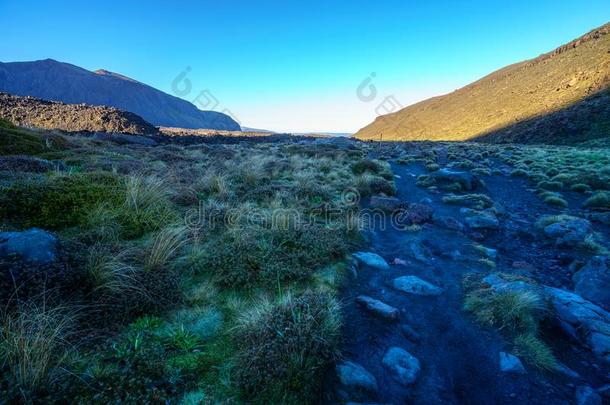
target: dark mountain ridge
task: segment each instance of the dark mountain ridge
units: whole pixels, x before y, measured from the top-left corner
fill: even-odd
[[[240,130],[239,124],[229,116],[220,112],[199,110],[196,106],[189,102],[117,73],[101,70],[94,72],[66,63],[59,62],[51,59],[41,61],[0,63],[0,91],[22,96],[29,96],[71,104],[85,103],[92,105],[106,105],[137,114],[153,125],[188,128],[201,128],[225,130]]]

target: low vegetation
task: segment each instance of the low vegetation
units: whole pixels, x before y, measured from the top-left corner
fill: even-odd
[[[61,241],[60,263],[36,268],[32,276],[15,262],[0,263],[3,274],[21,274],[14,282],[0,283],[3,298],[0,395],[10,401],[103,403],[214,402],[232,401],[285,402],[315,402],[322,372],[335,357],[341,321],[336,291],[343,274],[345,256],[359,241],[357,194],[394,194],[393,177],[386,162],[366,159],[360,149],[302,143],[247,143],[231,145],[165,145],[144,148],[16,128],[3,121],[0,133],[9,141],[2,143],[4,155],[16,153],[48,162],[48,169],[26,174],[19,170],[2,170],[0,216],[5,230],[19,230],[37,227],[54,231]]]

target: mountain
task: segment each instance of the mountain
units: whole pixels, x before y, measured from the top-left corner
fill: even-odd
[[[48,100],[59,101],[70,104],[84,103],[92,105],[104,105],[135,113],[154,125],[161,126],[192,128],[203,128],[227,130],[240,130],[240,125],[227,115],[213,111],[201,111],[192,103],[165,93],[145,84],[119,74],[102,70],[92,72],[74,65],[47,59],[42,61],[0,63],[0,91],[22,96],[32,96]]]
[[[372,123],[355,134],[357,138],[365,140],[431,140],[482,140],[496,142],[539,143],[573,143],[606,136],[610,137],[610,22],[571,42],[537,58],[508,66],[452,93],[423,101],[388,115],[379,117]]]

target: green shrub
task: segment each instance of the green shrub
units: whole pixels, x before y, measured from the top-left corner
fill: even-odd
[[[592,196],[585,201],[583,205],[585,207],[595,209],[610,209],[610,192],[598,192]]]
[[[55,175],[42,180],[18,181],[2,190],[0,214],[5,221],[18,221],[26,227],[36,226],[48,229],[59,229],[71,226],[86,224],[88,216],[98,204],[103,203],[118,205],[122,199],[121,184],[118,177],[108,172],[94,172],[90,173],[80,173],[72,175]]]
[[[206,244],[195,261],[195,267],[213,275],[218,282],[224,285],[238,285],[248,287],[261,283],[271,285],[281,281],[302,279],[309,276],[318,268],[343,257],[347,251],[346,235],[341,231],[335,230],[318,225],[292,227],[286,230],[255,227],[231,230]]]
[[[339,307],[336,301],[329,295],[322,293],[307,292],[295,297],[288,295],[278,304],[262,303],[255,307],[241,317],[236,335],[238,350],[234,372],[236,385],[240,388],[245,398],[262,403],[315,403],[325,367],[333,360],[338,341],[340,324]]]
[[[547,196],[544,200],[545,203],[551,205],[559,207],[564,208],[568,207],[568,204],[566,200],[559,196]]]
[[[381,173],[384,169],[384,165],[380,161],[376,160],[368,159],[362,159],[352,164],[351,168],[353,173],[357,175],[362,174],[368,172],[375,174]]]
[[[493,206],[493,200],[486,195],[482,194],[467,194],[465,195],[451,195],[443,197],[443,202],[447,204],[458,205],[462,206],[469,207],[480,210]]]
[[[558,181],[542,181],[537,184],[538,188],[546,190],[557,191],[562,189],[563,187],[563,183]]]
[[[49,133],[39,134],[23,128],[17,128],[9,122],[0,118],[0,155],[38,155],[47,152],[63,150],[67,148],[67,142],[63,137]]]
[[[585,193],[591,191],[591,189],[587,184],[579,183],[575,183],[577,184],[573,184],[570,188],[571,190],[576,192]]]

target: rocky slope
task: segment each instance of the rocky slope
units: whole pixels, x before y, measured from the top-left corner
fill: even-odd
[[[378,140],[382,135],[384,140],[465,140],[482,138],[493,142],[552,143],[572,143],[610,135],[610,34],[610,23],[599,28],[573,41],[537,58],[508,66],[450,94],[429,99],[388,115],[380,117],[356,134],[357,138]]]
[[[27,62],[0,63],[0,91],[23,96],[32,96],[72,104],[85,103],[93,105],[107,105],[137,114],[154,125],[189,128],[202,128],[226,130],[239,130],[240,126],[230,116],[214,111],[201,111],[191,103],[119,74],[101,70],[94,72],[69,64],[48,59],[39,61]]]
[[[70,132],[79,132],[83,131],[96,132],[107,132],[143,135],[158,134],[158,129],[147,122],[138,115],[112,107],[81,104],[67,104],[39,99],[31,97],[20,97],[0,92],[0,118],[6,119],[19,126],[33,126],[48,129],[57,129]]]

